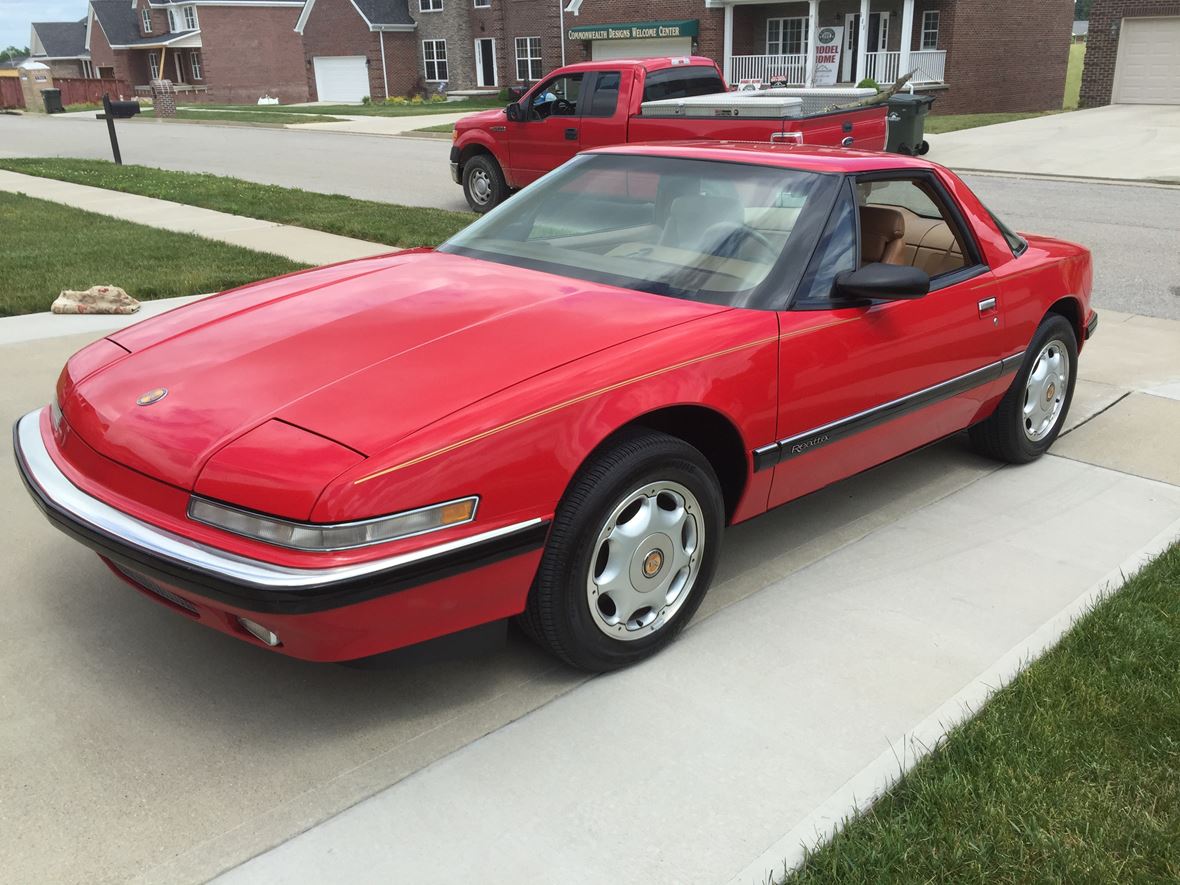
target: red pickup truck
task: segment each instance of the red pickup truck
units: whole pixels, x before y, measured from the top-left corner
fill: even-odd
[[[585,62],[562,67],[538,83],[514,104],[466,116],[456,124],[450,161],[453,180],[462,186],[470,209],[483,214],[511,194],[586,149],[630,142],[659,142],[693,140],[730,140],[752,142],[792,141],[812,145],[849,146],[871,150],[884,150],[887,126],[885,105],[880,105],[800,117],[774,116],[772,99],[766,99],[768,115],[749,116],[747,111],[710,117],[675,117],[644,115],[645,102],[689,98],[728,91],[717,64],[704,56]]]

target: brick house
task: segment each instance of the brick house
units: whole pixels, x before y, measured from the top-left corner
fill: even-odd
[[[91,0],[86,25],[86,45],[95,73],[128,81],[140,94],[148,93],[150,80],[156,77],[173,80],[183,101],[203,100],[227,103],[255,103],[263,94],[278,98],[284,103],[307,101],[308,93],[301,40],[294,27],[304,3],[300,0]]]
[[[1176,88],[1180,77],[1180,3],[1175,0],[1095,0],[1091,7],[1080,99],[1080,107],[1095,107],[1113,103],[1180,104],[1180,91]]]
[[[302,54],[307,90],[312,101],[356,101],[368,96],[380,100],[388,96],[405,95],[419,86],[423,75],[416,23],[409,13],[406,0],[307,0],[294,27],[303,42]],[[442,62],[445,80],[446,60],[444,55]]]
[[[90,54],[86,47],[86,19],[72,22],[35,22],[31,24],[30,47],[32,58],[49,66],[53,78],[89,78],[93,76]]]

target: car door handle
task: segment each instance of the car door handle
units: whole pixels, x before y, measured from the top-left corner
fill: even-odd
[[[565,128],[565,140],[576,140],[578,136],[578,132],[576,128]]]
[[[989,297],[978,302],[978,311],[980,317],[985,317],[997,313],[997,301],[995,297]]]

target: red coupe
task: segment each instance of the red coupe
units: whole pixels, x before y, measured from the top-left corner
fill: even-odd
[[[1095,331],[1089,251],[1074,244],[1011,232],[953,173],[923,160],[888,154],[734,143],[612,147],[580,155],[441,245],[311,270],[220,294],[113,334],[76,353],[61,373],[53,404],[16,422],[17,462],[32,496],[55,525],[98,553],[118,577],[189,618],[280,653],[324,662],[355,659],[514,616],[542,644],[575,666],[602,671],[640,660],[669,642],[699,607],[717,565],[724,528],[965,428],[977,449],[1006,461],[1030,462],[1053,444],[1069,407],[1082,343]]]

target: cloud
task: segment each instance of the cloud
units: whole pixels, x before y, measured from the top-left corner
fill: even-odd
[[[86,0],[0,0],[0,49],[12,45],[23,47],[29,44],[30,32],[30,22],[35,21],[65,21],[78,20],[86,15],[88,7]]]

